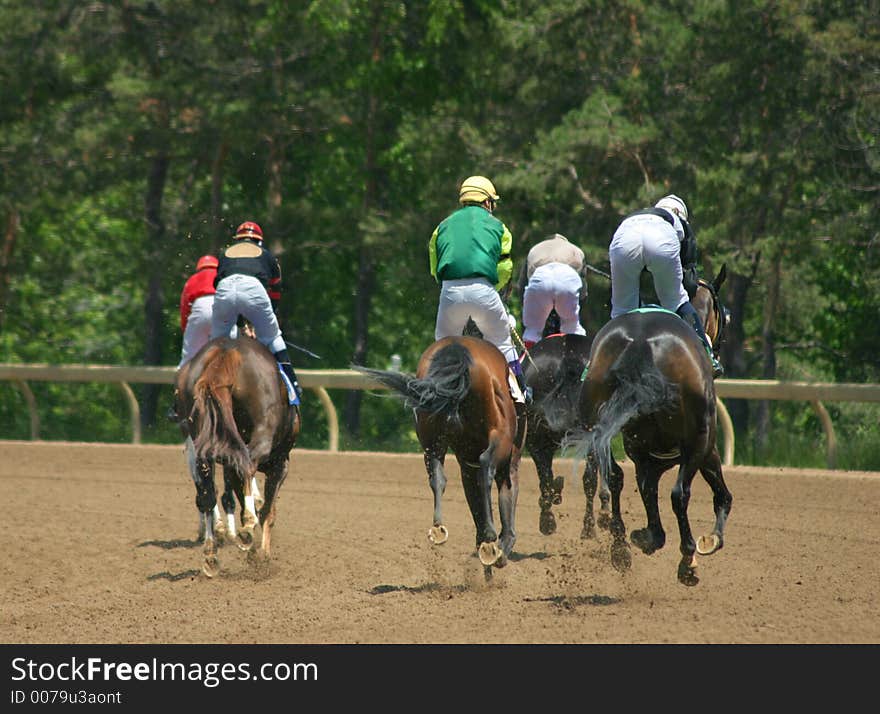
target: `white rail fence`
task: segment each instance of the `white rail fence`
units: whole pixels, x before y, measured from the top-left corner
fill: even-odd
[[[880,402],[880,384],[783,382],[770,380],[739,380],[721,379],[716,381],[719,427],[723,436],[723,465],[733,465],[735,438],[733,425],[722,398],[810,402],[822,425],[826,443],[826,461],[830,469],[836,466],[837,441],[832,421],[823,401]],[[99,365],[1,364],[0,368],[0,380],[13,382],[22,394],[29,409],[31,439],[39,439],[40,424],[35,397],[28,383],[32,381],[118,383],[129,408],[133,443],[141,443],[139,403],[129,383],[173,385],[175,371],[174,367],[132,367]],[[301,386],[315,392],[324,410],[328,425],[328,450],[338,451],[339,429],[337,412],[327,390],[366,390],[387,388],[368,376],[351,370],[303,370],[297,370]]]

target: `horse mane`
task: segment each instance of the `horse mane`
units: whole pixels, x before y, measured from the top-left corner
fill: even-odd
[[[200,414],[199,429],[193,441],[198,458],[218,461],[229,464],[244,474],[250,474],[254,467],[249,451],[237,428],[234,417],[231,391],[242,363],[242,355],[235,349],[223,349],[216,345],[209,348],[204,357],[204,367],[193,388],[193,414]]]

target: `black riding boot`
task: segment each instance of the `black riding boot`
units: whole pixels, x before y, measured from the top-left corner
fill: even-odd
[[[302,393],[302,389],[299,384],[294,370],[291,363],[289,355],[286,349],[273,354],[284,372],[290,380],[297,395],[301,402]]]
[[[710,359],[713,370],[713,379],[722,376],[724,372],[723,367],[715,355],[708,340],[704,328],[696,311],[688,300],[680,306],[676,311],[678,315],[693,327],[704,346]]]

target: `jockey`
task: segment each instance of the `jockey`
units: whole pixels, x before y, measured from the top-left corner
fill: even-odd
[[[652,274],[656,294],[662,307],[675,312],[693,327],[706,349],[712,363],[714,378],[723,375],[723,367],[715,356],[697,313],[689,299],[697,288],[696,269],[696,240],[688,222],[688,209],[681,198],[671,194],[659,200],[654,207],[636,212],[623,220],[614,233],[609,249],[612,285],[611,296],[611,319],[639,307],[639,289],[641,272],[644,267]]]
[[[461,335],[470,317],[488,341],[496,345],[506,358],[526,401],[530,401],[531,392],[525,383],[520,362],[511,339],[511,328],[514,323],[498,293],[510,280],[513,268],[511,256],[512,237],[508,228],[493,215],[499,196],[490,180],[482,176],[471,176],[461,184],[459,195],[460,207],[437,226],[428,243],[430,273],[441,285],[434,339],[457,335]]]
[[[209,340],[211,335],[213,306],[215,290],[214,283],[217,273],[218,259],[212,255],[205,255],[198,259],[195,272],[185,283],[180,298],[180,324],[183,335],[183,340],[180,361],[177,368],[179,369],[195,355]]]
[[[526,277],[527,281],[523,296],[522,320],[524,327],[523,339],[526,349],[530,349],[541,337],[548,316],[554,308],[560,319],[560,333],[585,335],[586,331],[580,323],[580,304],[587,296],[587,287],[584,278],[585,260],[583,251],[564,236],[557,233],[534,245],[527,255]]]
[[[276,314],[281,295],[281,270],[278,261],[263,244],[263,232],[259,225],[247,220],[239,226],[234,236],[234,242],[221,253],[215,281],[216,291],[212,322],[212,338],[229,335],[235,326],[240,314],[252,324],[258,341],[265,345],[274,356],[293,386],[298,400],[302,393],[289,357]]]

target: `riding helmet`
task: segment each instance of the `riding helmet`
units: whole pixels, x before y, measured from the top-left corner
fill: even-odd
[[[234,238],[239,239],[249,238],[254,240],[261,241],[263,240],[263,231],[257,223],[250,221],[246,221],[237,228]]]
[[[494,186],[490,180],[482,176],[472,176],[464,180],[460,188],[459,199],[459,203],[481,203],[488,199],[494,201],[498,201],[500,197],[497,193]]]

